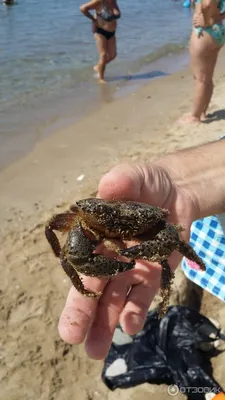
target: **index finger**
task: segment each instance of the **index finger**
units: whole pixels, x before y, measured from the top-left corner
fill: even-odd
[[[84,296],[76,290],[74,286],[72,286],[69,292],[66,302],[65,306],[61,314],[58,325],[59,334],[64,341],[70,344],[78,344],[83,342],[88,332],[94,318],[98,302],[98,298],[88,297],[90,298]],[[102,292],[106,284],[106,280],[95,278],[84,277],[83,280],[85,287],[91,287],[92,290],[98,292]]]

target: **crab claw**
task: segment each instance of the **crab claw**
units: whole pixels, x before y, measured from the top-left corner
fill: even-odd
[[[86,236],[86,235],[83,228],[79,222],[78,227],[77,227],[69,232],[67,240],[66,249],[67,254],[73,262],[80,264],[80,263],[84,262],[89,259],[99,242],[98,240],[93,240]]]
[[[130,262],[126,262],[118,261],[118,260],[114,258],[115,259],[108,258],[103,255],[98,254],[96,255],[94,254],[86,263],[82,264],[83,265],[79,267],[79,272],[87,276],[108,277],[114,276],[120,273],[125,272],[134,268],[135,264],[134,260]]]
[[[131,247],[130,248],[124,249],[119,250],[119,254],[122,256],[124,256],[128,258],[135,259],[139,257],[140,257],[140,256],[142,252],[140,249],[140,245],[136,245]]]

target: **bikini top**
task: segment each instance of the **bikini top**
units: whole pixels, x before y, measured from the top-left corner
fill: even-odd
[[[221,11],[223,8],[223,7],[225,0],[216,0],[216,2],[218,3],[218,7]],[[195,3],[201,3],[201,0],[195,0]]]
[[[101,11],[97,13],[96,11],[96,14],[105,21],[110,22],[112,21],[120,18],[120,14],[116,15],[112,13],[112,12],[107,9],[106,5],[103,4],[103,7]]]

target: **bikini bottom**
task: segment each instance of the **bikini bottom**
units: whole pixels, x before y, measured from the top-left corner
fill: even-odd
[[[103,36],[108,40],[109,40],[115,35],[115,31],[108,31],[98,27],[97,29],[96,27],[95,33],[99,34]]]
[[[207,32],[215,41],[218,45],[218,46],[222,46],[225,42],[225,26],[221,23],[219,24],[215,24],[210,27],[195,27],[193,28],[199,38],[203,32]]]

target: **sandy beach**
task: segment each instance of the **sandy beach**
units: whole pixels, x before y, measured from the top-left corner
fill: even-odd
[[[112,400],[116,394],[108,391],[101,381],[102,362],[89,359],[84,351],[83,346],[71,346],[62,342],[58,335],[57,324],[70,283],[51,252],[44,236],[44,224],[53,212],[61,212],[78,199],[95,195],[100,177],[114,165],[123,161],[154,160],[162,154],[217,139],[225,132],[225,50],[220,55],[215,78],[215,91],[210,108],[211,118],[205,123],[198,125],[181,126],[175,122],[183,113],[188,112],[191,104],[193,82],[189,68],[168,76],[153,80],[144,86],[115,101],[106,102],[97,110],[88,114],[74,125],[54,132],[36,145],[32,152],[0,172],[0,222],[1,244],[0,254],[1,276],[0,294],[1,298],[1,325],[0,366],[1,398],[5,400],[58,400],[65,399],[94,400],[103,399]],[[117,390],[116,395],[119,400],[147,400],[153,392],[157,400],[170,399],[165,385],[159,386],[145,384],[130,390]],[[225,304],[204,292],[201,305],[201,311],[205,316],[216,318],[225,329]],[[213,361],[214,375],[221,385],[225,383],[224,373],[225,355],[220,353]],[[106,85],[99,88],[106,99],[110,94]],[[179,394],[174,399],[184,399],[183,395]]]

